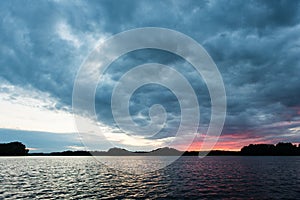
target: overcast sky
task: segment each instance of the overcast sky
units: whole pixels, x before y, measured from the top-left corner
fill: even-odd
[[[223,132],[215,149],[238,149],[249,143],[276,143],[280,141],[298,143],[300,139],[300,1],[214,1],[103,1],[23,1],[1,1],[0,6],[0,112],[0,142],[21,141],[33,151],[77,150],[83,147],[72,116],[72,94],[74,81],[79,68],[96,44],[117,33],[135,28],[148,27],[160,27],[172,29],[188,35],[204,47],[216,64],[223,78],[227,97],[227,114]],[[135,66],[146,63],[159,63],[171,66],[186,77],[195,91],[199,101],[201,117],[198,137],[194,142],[193,148],[196,149],[200,144],[209,122],[211,108],[209,95],[206,84],[189,63],[174,54],[159,50],[144,49],[126,54],[115,60],[106,72],[104,81],[98,86],[95,99],[97,116],[103,133],[110,134],[109,139],[115,141],[119,146],[136,149],[147,149],[150,140],[157,146],[164,146],[174,135],[180,123],[180,107],[175,95],[168,89],[155,84],[148,84],[138,89],[132,96],[129,109],[134,121],[141,126],[149,122],[149,106],[156,104],[163,105],[168,114],[165,128],[153,137],[136,141],[126,137],[120,138],[111,110],[111,95],[114,87],[123,74]],[[111,145],[98,140],[97,149],[106,150]],[[165,74],[163,78],[172,80],[172,76]],[[146,73],[138,77],[147,77]],[[136,142],[142,146],[136,147]]]

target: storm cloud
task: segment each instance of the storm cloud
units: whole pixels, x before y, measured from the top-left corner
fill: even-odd
[[[300,3],[295,1],[224,1],[130,1],[78,1],[74,2],[62,1],[27,1],[21,4],[17,1],[0,2],[0,58],[0,85],[8,84],[25,90],[34,90],[56,100],[48,110],[71,112],[73,84],[80,66],[99,40],[103,41],[114,34],[134,28],[147,27],[160,27],[172,29],[188,35],[204,47],[215,62],[223,78],[227,97],[227,114],[226,121],[219,145],[225,148],[239,148],[242,144],[252,142],[271,142],[284,141],[299,142],[300,126],[300,19]],[[155,62],[171,66],[187,78],[196,92],[200,107],[201,116],[199,132],[205,132],[210,120],[211,105],[209,93],[203,80],[191,65],[177,55],[159,50],[146,49],[131,52],[118,58],[105,73],[105,81],[99,84],[95,98],[98,120],[110,127],[115,126],[111,110],[111,95],[114,87],[123,74],[138,65]],[[168,114],[167,125],[155,139],[171,138],[180,124],[180,107],[173,93],[169,89],[153,84],[138,89],[131,98],[130,112],[135,122],[142,126],[149,122],[149,109],[152,104],[163,104]],[[8,100],[13,101],[14,96],[10,95]],[[2,95],[6,91],[0,91]]]

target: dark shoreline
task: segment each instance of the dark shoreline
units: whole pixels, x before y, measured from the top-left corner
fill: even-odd
[[[200,155],[207,156],[300,156],[300,145],[296,146],[291,143],[279,143],[275,145],[271,144],[252,144],[245,146],[239,151],[213,150],[209,152],[189,151],[184,152],[173,148],[166,147],[153,150],[148,152],[142,151],[136,151],[134,152],[119,148],[112,148],[107,151],[66,151],[60,152],[42,153],[28,153],[29,151],[23,143],[17,142],[11,142],[13,143],[0,144],[0,156],[202,156]]]
[[[159,149],[158,152],[152,153],[154,152],[129,152],[129,151],[125,153],[123,152],[116,153],[102,152],[95,151],[91,152],[85,151],[66,151],[62,152],[42,153],[31,153],[26,156],[197,156],[201,155],[214,156],[241,156],[239,151],[224,151],[216,150],[209,152],[200,152],[196,151],[180,152],[182,151],[174,152],[159,152]]]

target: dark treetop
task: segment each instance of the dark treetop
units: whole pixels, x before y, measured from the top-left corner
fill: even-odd
[[[293,156],[297,155],[300,156],[300,145],[297,146],[292,144],[293,143],[278,143],[277,145],[269,144],[251,144],[242,148],[241,150],[241,154],[244,155],[251,155],[256,156],[254,155],[267,156]]]
[[[19,142],[10,142],[12,143],[8,143],[0,144],[0,156],[23,156],[27,155],[28,151],[29,151],[24,144],[23,144]]]

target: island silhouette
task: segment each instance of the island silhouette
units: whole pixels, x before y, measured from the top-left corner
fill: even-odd
[[[275,145],[273,144],[252,144],[245,146],[239,151],[213,150],[209,152],[189,151],[180,151],[176,149],[167,147],[161,148],[156,149],[151,151],[129,151],[125,149],[115,147],[110,149],[107,151],[69,151],[45,153],[28,153],[29,151],[23,143],[19,142],[12,142],[8,143],[0,144],[0,156],[92,156],[90,155],[97,156],[182,156],[197,156],[202,154],[210,156],[300,156],[300,143],[298,146],[291,143],[287,143],[281,142]]]

